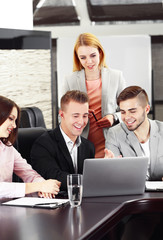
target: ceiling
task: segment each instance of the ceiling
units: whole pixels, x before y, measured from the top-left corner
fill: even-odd
[[[93,22],[93,24],[112,24],[122,22],[147,21],[157,21],[163,22],[163,4],[162,0],[108,0],[33,0],[33,21],[34,26],[42,26],[75,25],[79,25],[83,18],[89,18],[89,21]]]

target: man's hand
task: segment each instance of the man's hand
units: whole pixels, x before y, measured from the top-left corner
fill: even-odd
[[[113,152],[112,151],[107,149],[106,147],[104,150],[105,155],[104,158],[114,158],[115,157]]]
[[[109,151],[106,147],[104,150],[105,155],[104,158],[115,158],[115,157],[114,153],[110,150]],[[116,158],[122,158],[122,155],[120,155]]]

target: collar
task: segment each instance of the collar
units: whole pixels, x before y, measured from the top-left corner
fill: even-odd
[[[158,132],[159,134],[159,129],[157,124],[156,121],[149,119],[150,127],[150,138],[153,136],[157,136]]]
[[[60,126],[60,130],[66,143],[66,144],[70,143],[74,145],[74,143],[65,133],[62,129],[60,125],[59,128]],[[75,142],[76,147],[79,147],[81,143],[81,138],[82,137],[78,136]]]

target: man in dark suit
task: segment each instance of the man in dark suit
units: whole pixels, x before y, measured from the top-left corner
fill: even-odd
[[[40,137],[36,140],[32,148],[31,153],[32,166],[36,170],[46,179],[58,179],[61,183],[61,191],[67,190],[67,175],[77,173],[82,174],[83,170],[83,163],[86,158],[94,158],[95,152],[94,145],[88,140],[80,136],[88,121],[88,102],[89,102],[87,94],[79,91],[74,90],[72,91],[68,91],[61,99],[61,108],[59,112],[61,119],[61,123],[56,129],[47,131]]]

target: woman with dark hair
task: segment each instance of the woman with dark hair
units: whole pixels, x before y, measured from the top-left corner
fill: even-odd
[[[27,163],[25,159],[23,159],[16,149],[13,147],[13,143],[15,142],[18,130],[19,123],[20,117],[20,110],[18,106],[11,100],[5,97],[0,96],[0,198],[5,197],[13,198],[14,197],[22,197],[26,194],[37,192],[40,197],[47,197],[51,198],[55,196],[59,191],[60,183],[56,180],[46,180],[40,176],[37,172],[33,170],[31,166]],[[25,183],[18,182],[16,183],[12,182],[12,178],[13,172],[22,179]]]
[[[118,123],[120,115],[116,113],[117,106],[116,99],[119,94],[125,87],[125,83],[122,72],[114,69],[108,68],[105,62],[105,53],[103,48],[101,44],[96,36],[90,33],[84,33],[80,34],[76,41],[74,48],[73,57],[73,72],[70,76],[66,77],[65,81],[62,87],[63,94],[69,90],[79,90],[87,93],[89,97],[90,101],[89,106],[91,114],[90,113],[89,124],[84,130],[82,135],[87,138],[94,143],[95,148],[96,152],[95,157],[104,157],[105,139],[108,128],[114,124]]]

